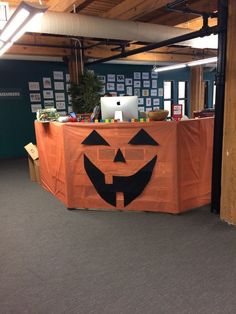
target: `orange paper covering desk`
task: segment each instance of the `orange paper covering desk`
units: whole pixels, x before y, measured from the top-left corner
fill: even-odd
[[[214,118],[206,118],[176,122],[156,122],[142,123],[138,122],[130,123],[71,123],[61,124],[56,122],[47,124],[35,122],[36,135],[39,154],[41,179],[42,185],[69,208],[81,208],[116,209],[142,211],[153,211],[173,213],[178,213],[210,203],[213,136]]]

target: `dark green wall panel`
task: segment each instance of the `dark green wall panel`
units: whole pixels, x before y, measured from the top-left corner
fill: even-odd
[[[8,89],[20,91],[21,95],[20,97],[14,99],[9,97],[4,98],[0,96],[0,158],[4,158],[24,156],[25,152],[23,147],[29,142],[35,142],[34,124],[35,114],[31,112],[31,104],[29,94],[28,82],[33,81],[40,82],[41,103],[43,104],[43,84],[42,77],[51,77],[53,80],[53,71],[63,71],[64,75],[68,73],[67,64],[60,62],[50,62],[28,61],[4,60],[0,60],[0,91],[8,90]]]

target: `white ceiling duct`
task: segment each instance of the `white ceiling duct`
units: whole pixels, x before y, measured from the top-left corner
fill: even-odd
[[[154,24],[130,21],[118,20],[77,14],[73,13],[65,13],[53,12],[47,11],[37,25],[30,25],[26,31],[36,33],[62,35],[74,37],[84,37],[110,39],[114,39],[132,41],[154,42],[158,42],[192,32],[192,30],[178,28],[170,26],[165,26]]]

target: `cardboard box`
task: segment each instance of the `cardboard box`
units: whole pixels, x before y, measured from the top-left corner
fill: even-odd
[[[37,146],[31,143],[30,143],[25,146],[24,147],[28,153],[28,158],[29,172],[31,181],[38,182],[40,185],[40,166],[38,153]]]

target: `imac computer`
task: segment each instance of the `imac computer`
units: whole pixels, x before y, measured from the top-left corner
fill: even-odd
[[[114,119],[116,115],[117,112],[121,112],[122,114],[123,121],[127,121],[129,119],[137,119],[138,117],[138,100],[137,96],[121,96],[117,97],[101,97],[101,110],[102,118],[103,120],[108,119]]]

